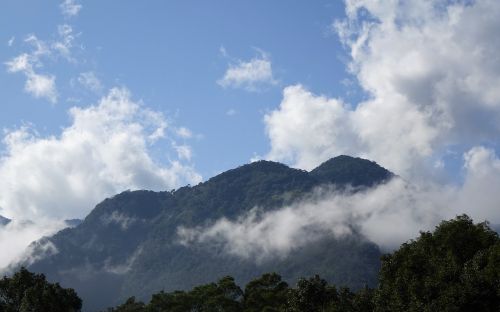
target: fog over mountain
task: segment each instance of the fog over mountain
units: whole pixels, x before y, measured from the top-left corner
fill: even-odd
[[[379,256],[444,220],[466,213],[477,222],[485,220],[500,225],[500,88],[500,0],[396,0],[392,1],[352,0],[285,3],[264,1],[199,3],[196,11],[181,1],[117,4],[113,1],[99,4],[60,0],[58,5],[9,3],[0,15],[9,27],[0,28],[6,49],[0,49],[2,97],[0,160],[0,250],[0,271],[7,272],[23,264],[81,292],[90,307],[105,307],[134,294],[142,298],[162,288],[186,288],[230,274],[244,282],[262,272],[278,269],[287,280],[319,272],[332,282],[358,287],[375,282]],[[113,20],[102,12],[111,12],[120,18]],[[228,170],[251,159],[251,163]]]
[[[371,161],[339,155],[310,172],[291,168],[279,163],[259,161],[230,170],[195,186],[188,186],[169,192],[138,191],[121,193],[98,204],[79,226],[65,229],[53,236],[42,239],[30,245],[23,261],[11,266],[11,271],[20,265],[27,265],[30,270],[45,273],[50,280],[58,281],[66,287],[75,288],[84,300],[87,309],[93,310],[115,304],[130,295],[146,298],[155,291],[162,290],[185,289],[230,274],[242,282],[247,282],[257,274],[275,270],[289,281],[318,272],[330,280],[355,288],[374,284],[381,254],[378,246],[370,241],[354,218],[347,221],[335,206],[313,201],[325,196],[353,196],[392,182],[393,174]],[[206,227],[220,227],[221,222],[239,224],[252,215],[252,222],[264,222],[248,232],[248,228],[234,230],[231,235],[224,231],[208,236],[202,233]],[[294,216],[281,217],[282,224],[267,221],[270,216],[287,214],[290,209],[299,214],[304,204],[310,205],[310,215],[294,226]],[[319,222],[315,214],[324,220]]]

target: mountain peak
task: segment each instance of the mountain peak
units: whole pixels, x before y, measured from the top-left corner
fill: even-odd
[[[349,184],[355,187],[369,187],[381,183],[390,179],[395,175],[375,162],[366,159],[344,155],[341,155],[330,159],[320,165],[311,171],[310,174],[324,183],[330,183],[340,185],[345,185]]]

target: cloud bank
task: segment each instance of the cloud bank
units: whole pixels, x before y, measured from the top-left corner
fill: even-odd
[[[461,186],[452,186],[428,183],[424,185],[411,184],[398,177],[376,187],[358,192],[342,191],[327,186],[318,189],[301,201],[274,211],[266,211],[257,207],[248,213],[234,220],[222,218],[209,225],[193,228],[179,227],[177,232],[180,243],[186,246],[193,244],[215,244],[230,254],[249,259],[261,261],[275,257],[285,257],[294,249],[313,243],[326,236],[340,238],[355,232],[376,243],[384,250],[392,250],[409,239],[418,236],[419,232],[430,230],[442,220],[452,218],[460,214],[466,213],[478,221],[488,220],[495,224],[500,224],[500,213],[498,209],[500,180],[500,160],[495,156],[494,151],[483,148],[475,148],[466,153],[466,172],[465,183]]]

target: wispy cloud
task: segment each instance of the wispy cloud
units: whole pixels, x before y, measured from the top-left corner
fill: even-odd
[[[216,82],[224,88],[230,87],[231,88],[241,88],[248,91],[258,91],[271,85],[276,85],[278,82],[273,76],[271,61],[269,57],[266,53],[259,51],[259,56],[247,61],[238,60],[234,63],[230,64],[223,77]],[[223,55],[228,56],[226,51],[222,46],[221,51]]]
[[[73,44],[75,37],[73,32],[73,28],[67,24],[58,25],[58,31],[59,39],[52,43],[52,50],[58,52],[58,54],[70,61],[75,61],[71,56],[71,49],[73,48]]]
[[[30,246],[32,242],[39,239],[44,236],[53,234],[64,227],[64,223],[60,222],[41,220],[37,223],[19,220],[12,220],[7,226],[0,226],[0,245],[5,252],[0,253],[0,274],[3,274],[3,269],[5,269],[14,262],[21,261],[21,260],[29,263],[34,261],[33,252],[36,249],[38,255],[58,252],[54,245],[41,242]]]
[[[7,67],[7,71],[11,73],[21,72],[26,76],[26,80],[24,90],[36,98],[44,98],[53,103],[57,102],[58,95],[55,80],[55,76],[51,75],[37,73],[35,70],[35,66],[38,62],[38,57],[35,53],[42,53],[37,49],[34,54],[28,54],[24,53],[5,63]]]
[[[70,18],[78,15],[78,14],[82,8],[82,5],[80,4],[75,0],[64,0],[60,5],[61,12],[66,18]]]
[[[79,84],[83,86],[85,88],[97,94],[101,93],[103,89],[102,83],[101,82],[97,76],[93,71],[87,71],[89,72],[84,72],[79,75],[77,80]]]
[[[12,47],[15,41],[15,37],[14,36],[12,37],[8,40],[7,45],[8,47]]]
[[[233,116],[237,114],[237,111],[234,109],[230,109],[226,111],[226,115],[229,116]]]
[[[35,34],[30,34],[23,41],[31,47],[31,51],[22,53],[6,62],[7,72],[14,73],[23,73],[26,79],[24,91],[36,98],[44,98],[52,103],[56,103],[58,99],[58,93],[56,83],[56,77],[54,74],[42,73],[41,70],[44,66],[44,60],[51,59],[55,56],[61,56],[70,62],[75,62],[71,55],[71,51],[73,47],[74,36],[72,27],[68,25],[58,25],[58,36],[56,40],[47,42],[38,38]]]

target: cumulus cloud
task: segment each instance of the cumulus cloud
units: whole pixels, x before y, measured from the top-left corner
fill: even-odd
[[[225,88],[229,87],[234,88],[241,88],[250,91],[258,91],[267,86],[272,85],[276,85],[277,81],[273,76],[271,61],[266,53],[261,52],[259,56],[247,61],[238,60],[235,64],[230,64],[223,77],[216,82],[220,85]],[[227,56],[227,52],[223,48],[223,54]]]
[[[278,110],[268,113],[264,118],[268,135],[272,148],[266,158],[292,163],[294,166],[309,170],[315,168],[319,163],[339,154],[354,154],[357,149],[355,137],[350,121],[350,114],[348,106],[340,100],[327,98],[322,96],[315,96],[300,85],[285,87],[283,94],[283,99]]]
[[[64,219],[84,216],[98,202],[106,197],[127,189],[144,189],[161,190],[174,188],[187,183],[197,183],[202,179],[191,166],[173,158],[166,166],[154,160],[149,153],[150,146],[163,137],[168,136],[169,126],[162,114],[148,110],[131,100],[129,92],[125,89],[112,89],[98,104],[84,108],[74,107],[70,109],[71,125],[63,129],[60,135],[43,137],[26,127],[5,132],[4,141],[5,150],[0,162],[0,187],[3,191],[0,197],[0,214],[13,219],[21,217],[35,220],[41,217],[59,218]]]
[[[345,153],[369,158],[406,177],[420,176],[428,163],[434,164],[446,150],[459,146],[466,149],[483,142],[494,142],[500,134],[500,93],[498,88],[500,76],[500,60],[497,56],[500,44],[494,30],[500,27],[500,5],[498,1],[484,0],[467,3],[460,1],[390,1],[350,0],[346,2],[347,19],[335,22],[335,29],[352,57],[348,68],[368,95],[368,100],[352,105],[345,105],[342,100],[312,94],[300,85],[285,88],[281,106],[264,117],[271,144],[270,159],[287,161],[296,167],[311,168],[334,155]]]
[[[194,228],[179,227],[177,231],[180,243],[186,246],[194,244],[216,244],[228,253],[248,259],[264,260],[275,257],[284,257],[295,249],[319,240],[327,236],[340,238],[355,232],[376,243],[385,250],[396,248],[402,243],[417,236],[420,231],[430,230],[442,220],[466,213],[478,221],[488,220],[494,224],[500,224],[500,213],[497,208],[500,197],[497,191],[500,187],[500,161],[491,150],[476,146],[465,154],[465,183],[460,186],[452,186],[430,183],[418,185],[411,184],[398,177],[376,187],[355,192],[338,190],[327,186],[319,188],[299,202],[273,211],[266,211],[258,207],[234,220],[224,218],[217,220],[211,224]]]
[[[77,2],[78,1],[72,0],[64,0],[60,5],[61,12],[66,18],[70,18],[74,16],[77,16],[81,9],[82,9],[82,5]]]

